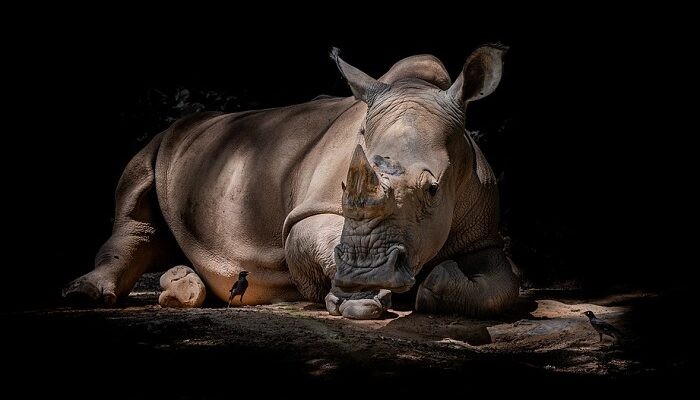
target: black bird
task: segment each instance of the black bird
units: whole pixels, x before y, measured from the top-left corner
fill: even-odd
[[[239,278],[233,285],[230,291],[230,296],[228,302],[228,306],[229,308],[233,299],[236,295],[240,295],[240,299],[241,303],[244,294],[248,286],[248,282],[246,277],[250,272],[244,271],[239,272]]]
[[[623,336],[621,332],[617,329],[608,323],[601,320],[596,317],[593,312],[589,311],[582,313],[587,316],[590,322],[593,327],[599,334],[601,343],[603,340],[603,335],[609,336],[613,338],[614,342],[618,342],[616,341]]]

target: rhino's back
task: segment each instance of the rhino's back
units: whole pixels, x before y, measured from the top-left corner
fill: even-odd
[[[298,167],[321,142],[336,119],[355,102],[351,99],[321,99],[312,102],[281,108],[232,114],[207,114],[191,117],[174,124],[165,134],[159,151],[156,168],[156,188],[164,217],[183,250],[196,267],[222,268],[216,274],[231,275],[237,268],[235,262],[244,262],[282,270],[284,266],[282,225],[287,214],[295,207],[297,187],[305,183],[299,181]]]

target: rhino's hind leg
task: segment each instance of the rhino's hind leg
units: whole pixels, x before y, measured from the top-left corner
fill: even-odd
[[[122,175],[116,191],[116,205],[115,220],[112,235],[100,249],[96,257],[94,270],[78,278],[67,285],[62,293],[65,298],[93,304],[112,305],[120,298],[128,295],[138,278],[157,262],[175,264],[173,256],[179,257],[180,253],[162,219],[154,190],[154,163],[161,136],[157,137],[131,160]]]
[[[163,290],[159,297],[159,303],[162,307],[177,308],[193,308],[200,307],[204,302],[206,295],[206,288],[200,277],[190,268],[182,265],[171,268],[162,275],[160,279],[160,285]]]
[[[518,297],[519,291],[519,280],[513,269],[512,265],[502,250],[493,248],[462,256],[452,260],[445,261],[435,267],[418,289],[415,306],[417,311],[431,313],[457,313],[462,315],[479,317],[498,314],[512,307]]]

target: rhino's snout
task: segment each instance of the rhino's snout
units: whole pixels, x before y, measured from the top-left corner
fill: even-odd
[[[399,244],[390,246],[384,255],[379,255],[380,252],[375,252],[375,256],[369,256],[370,252],[363,254],[356,249],[341,242],[335,249],[336,273],[334,279],[334,285],[344,291],[349,292],[366,291],[380,289],[386,289],[399,293],[407,291],[414,285],[415,281],[409,266],[405,247]]]

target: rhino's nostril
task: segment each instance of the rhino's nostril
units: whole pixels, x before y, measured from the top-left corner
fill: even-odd
[[[405,252],[401,252],[398,256],[394,265],[394,270],[397,271],[403,268],[404,268],[407,263],[406,254]]]

